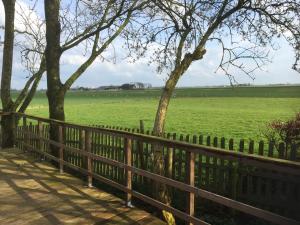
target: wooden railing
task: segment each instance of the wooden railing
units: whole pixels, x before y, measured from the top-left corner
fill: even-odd
[[[204,146],[124,131],[86,126],[17,113],[12,113],[21,124],[16,128],[16,143],[18,147],[26,151],[30,151],[57,162],[62,173],[65,168],[70,168],[85,175],[89,186],[96,180],[105,183],[126,193],[126,202],[130,206],[132,196],[159,209],[170,212],[180,219],[192,224],[210,224],[196,217],[195,204],[198,197],[215,203],[273,223],[283,225],[288,224],[293,225],[300,224],[299,221],[259,208],[246,204],[231,197],[231,198],[205,190],[195,185],[195,180],[204,175],[207,182],[211,179],[208,172],[204,173],[197,171],[196,166],[202,164],[204,158],[215,161],[221,161],[223,167],[233,167],[232,172],[238,180],[239,173],[236,169],[239,165],[250,171],[267,171],[273,181],[284,185],[288,195],[294,195],[286,201],[295,200],[289,204],[294,204],[296,215],[299,211],[299,197],[300,163],[279,159],[275,159],[254,155],[246,155],[239,152],[227,151],[217,148]],[[140,157],[132,150],[142,148],[152,149],[153,146],[160,146],[168,157],[177,154],[184,155],[187,160],[180,174],[185,173],[185,180],[169,174],[163,175],[154,174],[152,169],[138,163],[134,166],[134,162]],[[187,206],[184,210],[169,206],[140,191],[133,187],[133,179],[144,180],[149,187],[154,181],[171,187],[175,197],[178,192],[185,193]],[[56,127],[59,137],[57,141],[49,140],[49,133],[45,131],[45,125]],[[74,139],[78,140],[74,146],[67,143],[70,128],[78,131]],[[106,140],[100,149],[96,149],[99,139]],[[224,182],[225,174],[219,181]],[[211,173],[216,173],[216,167]],[[246,180],[251,183],[255,180]],[[35,126],[29,125],[31,121]],[[173,159],[167,158],[166,162]],[[249,187],[255,187],[252,183]],[[57,152],[52,151],[57,148]]]

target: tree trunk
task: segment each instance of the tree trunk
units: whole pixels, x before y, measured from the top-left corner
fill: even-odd
[[[176,84],[175,85],[171,77],[167,82],[165,87],[163,90],[157,111],[154,125],[153,132],[155,136],[162,136],[164,132],[164,129],[167,111],[172,94]],[[165,161],[164,157],[162,153],[163,147],[161,146],[155,145],[153,148],[154,160],[153,164],[154,172],[160,175],[164,176],[165,174]],[[167,204],[171,204],[171,201],[166,185],[162,185],[157,183],[155,183],[155,193],[157,194],[156,198],[160,200]]]
[[[10,116],[3,116],[1,121],[2,135],[2,140],[1,147],[4,148],[10,148],[14,147],[15,141],[15,129],[14,116],[12,115],[8,115]]]
[[[9,112],[14,110],[13,103],[10,92],[11,88],[12,65],[13,61],[14,32],[14,27],[15,5],[15,0],[3,0],[3,3],[5,11],[5,35],[4,39],[3,60],[2,68],[1,87],[1,96],[2,106],[3,112]],[[4,116],[1,121],[2,135],[2,148],[6,148],[13,147],[14,143],[14,127],[15,125],[12,116]]]
[[[47,78],[47,94],[49,106],[49,118],[59,120],[65,121],[64,106],[64,100],[65,92],[62,84],[60,78],[60,59],[61,55],[60,38],[60,32],[61,32],[59,16],[60,0],[45,0],[44,3],[45,8],[46,28],[46,37],[47,45],[45,53],[46,58]],[[58,128],[57,124],[50,123],[50,139],[57,142],[59,141],[58,133]],[[58,149],[55,145],[50,145],[52,155],[58,157]]]
[[[51,92],[49,89],[47,92],[49,108],[49,117],[52,119],[63,121],[65,120],[64,105],[65,92],[63,91],[55,92]],[[50,126],[50,139],[54,141],[59,142],[59,128],[57,124],[51,123]],[[59,155],[59,150],[58,146],[50,145],[51,154],[56,157],[60,156]]]
[[[166,83],[161,96],[157,111],[153,129],[154,135],[159,136],[163,135],[168,106],[174,90],[177,84],[179,79],[189,67],[191,65],[194,56],[191,54],[187,54],[179,65],[175,67],[175,68],[171,73],[171,74]],[[206,51],[202,51],[202,58]]]
[[[164,130],[167,113],[168,107],[174,90],[177,84],[179,79],[189,67],[194,59],[194,55],[190,54],[186,54],[183,60],[175,67],[166,83],[161,96],[157,111],[153,129],[154,135],[158,136],[162,136],[164,134]],[[153,163],[154,173],[164,176],[168,176],[165,170],[165,159],[163,153],[163,147],[158,145],[153,145]],[[170,190],[168,190],[167,186],[156,182],[154,184],[154,192],[157,199],[170,206],[171,202]],[[175,220],[172,214],[163,210],[163,215],[168,224],[175,224]],[[168,165],[168,171],[172,170],[172,165]],[[202,57],[205,52],[206,51],[202,51]],[[168,155],[167,158],[171,158],[171,155]],[[170,150],[167,154],[171,154]]]
[[[173,78],[170,78],[167,82],[163,90],[158,107],[156,114],[156,116],[153,131],[155,136],[162,136],[164,131],[165,122],[168,108],[172,94],[176,85],[174,82]]]
[[[168,80],[163,90],[158,107],[157,111],[154,125],[153,132],[155,136],[163,136],[167,112],[171,97],[179,78],[181,74],[175,69],[172,74]],[[163,153],[163,147],[158,145],[153,145],[153,163],[154,173],[164,176],[166,176],[165,167],[165,159]],[[155,182],[154,185],[154,192],[157,199],[168,205],[172,204],[171,203],[171,190],[168,189],[166,185]],[[163,215],[165,219],[170,225],[175,224],[175,220],[172,214],[163,210]],[[171,166],[173,165],[168,165]]]

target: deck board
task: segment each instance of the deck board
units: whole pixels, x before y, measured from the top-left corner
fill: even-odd
[[[28,224],[32,225],[65,224],[105,224],[109,225],[116,224],[139,224],[158,225],[165,224],[161,220],[142,210],[135,208],[128,208],[124,206],[123,200],[111,194],[105,192],[96,188],[88,188],[81,180],[66,173],[60,174],[58,170],[46,162],[41,162],[36,160],[32,157],[16,149],[0,149],[0,224],[6,224],[23,225]]]

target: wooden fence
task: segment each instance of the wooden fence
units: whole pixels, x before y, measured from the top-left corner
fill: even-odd
[[[88,184],[91,185],[93,180],[98,180],[126,192],[126,202],[130,202],[132,196],[158,208],[169,211],[181,219],[194,224],[208,224],[199,218],[201,206],[207,202],[212,203],[254,216],[276,224],[299,224],[300,216],[300,163],[281,159],[270,158],[252,154],[243,154],[241,148],[238,152],[200,145],[200,137],[192,136],[191,141],[188,135],[184,141],[178,141],[120,130],[96,127],[83,126],[21,114],[14,114],[21,125],[16,128],[17,146],[25,151],[31,151],[50,159],[58,162],[62,171],[65,166],[82,173],[88,177]],[[168,206],[154,199],[149,189],[154,181],[167,185],[173,195],[173,204]],[[153,174],[152,160],[153,156],[152,152],[153,146],[160,146],[163,150],[166,168],[166,175]],[[49,140],[49,126],[56,127],[60,141]],[[53,155],[53,147],[57,147],[57,152]],[[296,151],[295,146],[291,151],[294,156]]]
[[[195,136],[197,140],[196,143],[200,145],[212,146],[232,151],[238,151],[247,154],[253,154],[268,157],[285,159],[293,161],[300,161],[300,146],[297,147],[296,144],[293,148],[290,146],[286,146],[285,142],[276,143],[276,144],[272,141],[263,140],[257,141],[250,139],[241,139],[237,140],[233,138],[218,137],[210,135],[199,134],[199,135],[186,134],[168,133],[164,133],[163,137],[169,139],[194,143]],[[137,133],[151,135],[153,134],[150,130],[145,131],[144,128],[143,121],[140,121],[140,128],[124,128],[116,126],[104,125],[93,125],[91,126],[116,130],[125,130],[133,133]]]

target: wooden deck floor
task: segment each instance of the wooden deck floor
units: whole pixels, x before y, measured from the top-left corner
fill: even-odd
[[[114,224],[140,224],[159,225],[164,223],[160,220],[146,212],[135,208],[131,209],[124,206],[124,202],[120,199],[112,195],[95,188],[87,188],[82,181],[67,174],[59,174],[58,170],[45,162],[40,162],[36,161],[31,157],[15,149],[4,150],[0,148],[0,224],[18,224],[23,225],[27,224],[34,225],[39,224],[43,225],[54,224],[99,224],[103,225]]]

